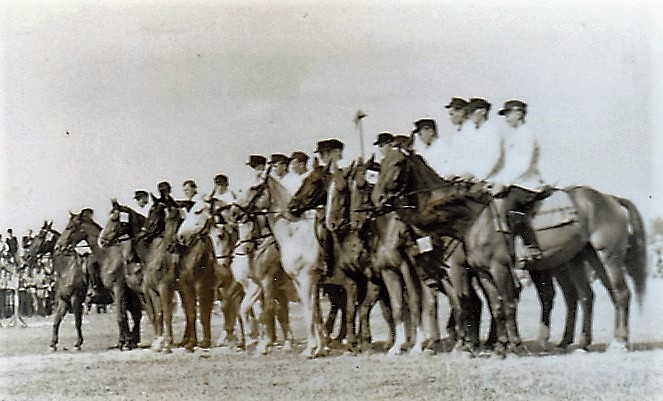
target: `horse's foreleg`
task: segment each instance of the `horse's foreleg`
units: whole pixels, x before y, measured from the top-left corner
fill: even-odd
[[[359,308],[359,339],[361,348],[365,349],[369,347],[371,342],[370,321],[370,312],[380,296],[380,287],[376,284],[369,280],[367,284],[366,294]]]
[[[63,319],[67,312],[67,306],[66,302],[62,299],[58,299],[54,317],[52,332],[52,336],[51,343],[49,348],[53,351],[57,351],[57,345],[59,341],[59,328]]]
[[[505,319],[504,306],[499,292],[490,274],[483,272],[479,272],[477,276],[486,292],[489,302],[491,306],[492,316],[495,322],[496,341],[495,350],[499,355],[505,355],[506,349],[509,339],[506,328]]]
[[[197,343],[195,323],[196,323],[196,306],[195,289],[191,283],[182,283],[181,281],[179,288],[182,306],[185,314],[185,330],[180,344],[185,347],[189,351],[193,351],[194,347]]]
[[[277,301],[276,311],[279,323],[281,327],[283,333],[284,339],[284,349],[289,350],[291,349],[294,337],[290,324],[289,317],[289,305],[288,296],[285,291],[279,290],[277,293],[276,301]]]
[[[164,339],[164,347],[166,352],[168,353],[172,352],[173,338],[172,324],[174,309],[174,291],[168,284],[164,284],[159,294],[158,301],[160,304],[163,318],[162,331],[162,335]]]
[[[552,270],[529,270],[530,277],[536,288],[541,306],[541,313],[539,331],[537,341],[539,345],[545,348],[550,338],[550,319],[555,293]],[[573,331],[571,329],[570,338],[566,338],[568,333],[565,329],[565,336],[559,346],[564,347],[572,343]],[[565,298],[567,302],[567,330],[569,314],[568,303],[570,299],[565,293]],[[565,344],[568,339],[570,341]]]
[[[114,297],[116,304],[116,318],[118,325],[119,332],[118,347],[120,350],[124,350],[129,341],[129,331],[127,313],[127,302],[125,290],[125,286],[121,283],[115,283],[113,287]]]
[[[388,355],[397,355],[401,353],[407,342],[406,328],[403,317],[404,305],[404,297],[403,284],[399,273],[391,269],[386,269],[382,271],[382,277],[389,296],[389,300],[391,305],[393,319],[395,324],[395,336],[394,343],[388,351]]]
[[[356,319],[358,290],[357,283],[353,280],[349,278],[345,278],[345,282],[344,286],[346,295],[344,324],[346,328],[345,333],[345,337],[348,346],[351,350],[355,347],[357,342],[356,337],[356,326],[355,328]]]
[[[203,287],[199,288],[199,296],[200,318],[203,329],[203,339],[199,346],[202,348],[209,348],[211,345],[211,314],[216,296],[216,289],[215,284],[211,286]],[[213,280],[209,281],[214,284]]]
[[[260,342],[257,349],[258,353],[264,354],[268,353],[271,346],[276,341],[275,332],[275,290],[273,276],[268,275],[262,278],[261,283],[263,298],[263,312],[261,316],[261,321],[263,330]]]
[[[511,345],[515,347],[521,345],[521,339],[518,331],[518,327],[516,319],[517,313],[517,304],[518,298],[513,275],[510,269],[509,263],[497,260],[492,260],[491,263],[490,273],[493,278],[497,289],[502,299],[503,308],[508,338]]]
[[[72,311],[74,315],[75,321],[75,325],[77,336],[77,340],[74,346],[77,350],[81,350],[81,347],[83,343],[82,326],[83,306],[82,301],[83,297],[82,293],[80,297],[75,295],[71,297],[72,307]]]

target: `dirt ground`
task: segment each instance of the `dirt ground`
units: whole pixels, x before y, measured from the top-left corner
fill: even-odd
[[[291,352],[277,348],[268,356],[233,351],[226,348],[197,349],[192,354],[178,348],[171,354],[155,353],[146,348],[152,337],[152,331],[144,317],[142,328],[144,348],[125,352],[109,348],[117,341],[117,327],[112,313],[98,314],[93,311],[84,318],[84,343],[82,351],[73,351],[75,336],[72,316],[68,314],[61,328],[60,349],[55,353],[48,351],[52,322],[50,318],[25,319],[28,327],[0,328],[0,400],[261,400],[441,400],[663,400],[663,306],[661,302],[663,279],[654,279],[649,282],[648,294],[642,311],[632,302],[631,332],[632,352],[606,351],[606,347],[612,340],[613,309],[604,288],[595,282],[596,301],[595,306],[594,344],[589,352],[574,350],[567,352],[538,350],[530,341],[526,343],[532,353],[528,355],[509,355],[504,361],[494,357],[471,359],[464,355],[442,350],[435,355],[404,355],[390,358],[380,351],[355,356],[337,349],[329,356],[313,360],[299,356],[304,344],[300,340]],[[536,336],[540,308],[533,287],[524,290],[519,308],[519,323],[524,340],[533,340]],[[553,317],[552,341],[560,341],[564,309],[559,290]],[[291,304],[296,339],[304,339],[300,305]],[[377,342],[384,339],[384,324],[379,311],[374,311],[372,321]],[[448,309],[447,300],[440,298],[440,319],[446,319]],[[175,331],[178,338],[183,329],[182,316],[177,314]],[[213,336],[220,334],[221,316],[215,315]]]

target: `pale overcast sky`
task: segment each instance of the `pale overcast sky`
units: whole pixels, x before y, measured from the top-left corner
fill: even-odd
[[[137,187],[155,191],[157,181],[169,179],[179,197],[183,180],[193,177],[204,192],[210,190],[214,174],[225,172],[235,186],[241,186],[250,175],[244,163],[249,153],[312,151],[318,139],[335,136],[345,141],[347,159],[359,156],[359,137],[351,120],[358,108],[369,114],[364,121],[367,149],[378,131],[408,132],[417,117],[436,117],[443,133],[451,130],[443,105],[453,96],[488,98],[496,111],[504,100],[517,97],[529,103],[528,123],[537,130],[543,150],[542,169],[548,179],[561,185],[582,184],[633,199],[648,219],[663,214],[663,119],[660,112],[663,105],[663,32],[658,3],[643,1],[437,1],[265,1],[246,0],[178,2],[90,1],[7,1],[1,6],[0,101],[0,234],[11,225],[21,236],[28,227],[37,228],[44,219],[55,220],[55,228],[62,229],[70,211],[92,206],[103,225],[113,196],[133,206],[132,194]]]

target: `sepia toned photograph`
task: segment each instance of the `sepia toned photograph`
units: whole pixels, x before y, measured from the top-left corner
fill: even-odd
[[[663,400],[663,113],[663,6],[652,0],[561,1],[286,0],[166,1],[7,0],[0,5],[0,400]]]

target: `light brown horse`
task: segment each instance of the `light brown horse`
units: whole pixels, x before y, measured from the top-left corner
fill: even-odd
[[[502,299],[491,300],[491,309],[497,321],[497,336],[499,344],[506,344],[508,339],[514,346],[520,343],[516,320],[517,296],[512,269],[515,260],[512,239],[495,230],[496,213],[490,195],[471,186],[461,187],[436,175],[419,156],[406,151],[394,149],[388,152],[383,160],[379,179],[371,196],[378,207],[395,207],[404,220],[430,234],[451,236],[462,241],[468,264],[485,276],[482,282],[493,286]],[[578,212],[576,222],[557,229],[543,231],[538,234],[538,240],[544,250],[544,257],[526,266],[531,271],[567,268],[578,257],[591,263],[612,297],[615,308],[615,340],[624,346],[628,341],[628,319],[630,292],[624,279],[627,271],[634,280],[636,292],[640,300],[644,292],[646,273],[643,261],[626,257],[628,244],[643,244],[644,231],[637,213],[627,213],[617,199],[586,187],[575,187],[567,190]],[[581,345],[591,342],[591,317],[586,315]],[[641,255],[645,250],[635,250]]]
[[[211,346],[211,312],[217,295],[217,291],[221,286],[221,291],[227,291],[230,297],[224,301],[229,302],[227,311],[232,311],[232,316],[226,314],[225,319],[226,331],[232,331],[237,317],[236,310],[239,305],[244,294],[240,284],[236,282],[230,269],[230,261],[221,259],[218,264],[210,234],[214,220],[211,210],[211,203],[201,199],[193,205],[186,215],[177,232],[177,239],[180,251],[180,257],[179,290],[186,317],[185,332],[181,343],[191,352],[196,344],[205,349]],[[197,306],[200,310],[200,318],[203,328],[203,340],[198,345],[196,331]],[[235,243],[230,240],[228,248],[232,249]]]

